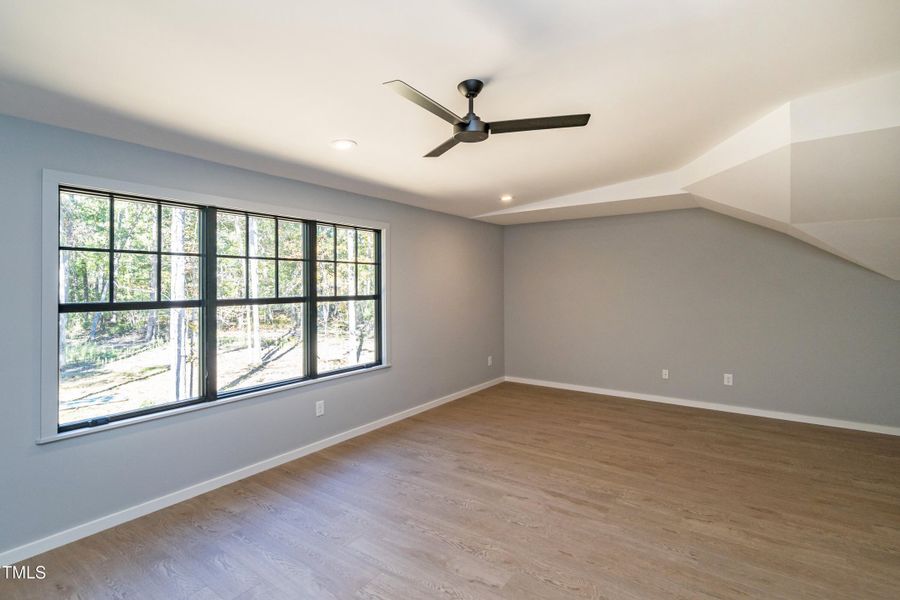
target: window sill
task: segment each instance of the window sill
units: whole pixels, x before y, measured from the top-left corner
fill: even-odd
[[[391,364],[383,364],[367,368],[350,371],[266,389],[254,391],[217,400],[213,402],[205,402],[184,407],[112,422],[108,424],[74,430],[37,438],[36,444],[41,445],[128,426],[149,421],[200,410],[208,409],[261,396],[340,379],[356,375],[390,368]]]

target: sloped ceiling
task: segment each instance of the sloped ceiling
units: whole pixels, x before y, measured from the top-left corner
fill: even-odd
[[[675,169],[783,103],[806,94],[900,69],[900,1],[888,0],[332,0],[325,2],[289,0],[89,0],[0,1],[0,112],[269,173],[469,217],[501,208],[499,196],[509,192],[519,206]],[[401,78],[456,112],[465,108],[456,83],[472,76],[487,80],[475,110],[487,121],[590,111],[591,122],[586,128],[492,136],[485,143],[460,145],[437,160],[421,156],[451,135],[449,125],[385,89],[381,82]],[[328,143],[335,138],[355,138],[360,144],[353,152],[335,152]]]
[[[630,212],[646,212],[648,205],[660,210],[699,206],[787,233],[893,279],[900,280],[900,71],[794,100],[782,106],[675,171],[524,206],[486,213],[478,218],[497,223],[508,224],[608,214]]]
[[[165,0],[151,2],[33,0],[0,3],[0,112],[268,173],[496,223],[517,223],[701,206],[783,231],[891,277],[900,278],[896,241],[900,56],[900,0],[576,0],[434,0],[335,0],[330,2]],[[455,83],[476,76],[488,83],[475,108],[486,121],[588,111],[594,115],[586,128],[495,136],[480,144],[462,144],[437,160],[421,156],[450,135],[447,124],[382,88],[381,82],[401,77],[455,111],[464,109]],[[347,137],[360,142],[355,152],[339,153],[329,147],[330,140]],[[514,194],[513,206],[501,205],[499,195]]]

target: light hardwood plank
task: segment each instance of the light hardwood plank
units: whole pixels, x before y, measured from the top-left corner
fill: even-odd
[[[0,581],[1,598],[174,598],[235,600],[260,598],[461,599],[764,599],[897,599],[900,588],[900,439],[895,437],[506,383],[31,559],[25,564],[46,566],[49,578],[40,582]]]

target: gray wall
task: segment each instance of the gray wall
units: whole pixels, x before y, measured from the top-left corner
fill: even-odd
[[[900,427],[900,284],[781,234],[700,209],[508,227],[504,233],[505,318],[507,375]],[[734,373],[734,387],[722,386],[723,372]],[[670,369],[670,381],[661,380],[661,369]]]
[[[3,197],[0,224],[0,276],[2,282],[0,333],[0,545],[2,551],[233,470],[502,375],[503,363],[502,232],[499,227],[212,163],[90,135],[0,116],[0,193]],[[390,326],[393,368],[41,446],[35,445],[39,416],[41,168],[47,168],[347,215],[390,222]],[[327,413],[323,418],[314,418],[314,401],[326,399]],[[487,355],[494,356],[494,367],[487,367]]]

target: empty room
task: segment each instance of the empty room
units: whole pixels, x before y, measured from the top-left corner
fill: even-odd
[[[108,599],[195,600],[860,600],[900,598],[900,0],[256,0],[0,0],[0,379],[0,600]]]

